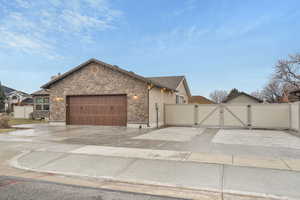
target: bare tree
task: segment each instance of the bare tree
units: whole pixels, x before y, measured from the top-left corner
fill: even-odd
[[[300,69],[300,54],[296,54],[294,55],[290,55],[288,60],[279,60],[276,66],[275,67],[275,71],[274,78],[281,82],[281,84],[285,85],[285,87],[296,89],[294,88],[300,88],[300,73],[299,75]]]
[[[252,91],[251,96],[253,96],[257,98],[257,99],[264,100],[264,96],[262,92],[263,91],[258,90],[253,92]]]
[[[288,60],[279,60],[277,64],[275,66],[275,70],[271,78],[267,84],[261,91],[257,91],[251,94],[254,96],[263,100],[265,100],[271,103],[280,103],[284,96],[288,95],[289,91],[300,88],[300,54],[296,54],[294,55],[290,55]]]
[[[212,92],[211,92],[209,96],[213,101],[217,103],[221,103],[227,98],[228,92],[224,90],[216,90]]]
[[[284,94],[284,85],[277,79],[272,78],[269,82],[263,89],[261,92],[261,97],[265,100],[271,103],[279,103]]]

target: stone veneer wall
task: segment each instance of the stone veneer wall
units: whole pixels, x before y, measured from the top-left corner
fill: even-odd
[[[98,64],[91,63],[87,66],[75,72],[64,79],[50,86],[50,121],[66,121],[66,97],[69,95],[92,95],[115,94],[127,94],[127,122],[133,124],[137,124],[139,123],[144,124],[148,123],[148,97],[147,84],[131,77]],[[138,95],[137,99],[132,98],[134,95]]]
[[[34,104],[33,109],[33,118],[36,119],[49,119],[50,117],[50,111],[42,110],[36,110],[36,98],[48,96],[46,95],[35,95],[34,97],[33,95],[33,100]],[[52,106],[49,103],[50,107]]]

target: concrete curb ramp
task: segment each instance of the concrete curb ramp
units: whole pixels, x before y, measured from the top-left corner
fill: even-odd
[[[202,194],[201,200],[206,200],[210,199],[219,200],[231,200],[235,199],[244,200],[281,199],[300,200],[300,192],[299,188],[300,182],[300,173],[294,171],[244,167],[220,164],[216,164],[189,162],[185,162],[170,160],[163,160],[115,157],[99,155],[93,155],[70,153],[39,151],[27,152],[13,159],[11,163],[14,167],[33,171],[94,178],[138,184],[143,184],[196,190]]]

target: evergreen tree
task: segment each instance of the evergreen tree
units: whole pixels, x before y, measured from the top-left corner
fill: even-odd
[[[228,97],[226,98],[230,99],[234,98],[240,94],[241,93],[237,90],[239,89],[233,88],[235,89],[232,89],[228,95]]]

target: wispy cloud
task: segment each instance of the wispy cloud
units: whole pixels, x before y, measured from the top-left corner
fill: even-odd
[[[193,26],[185,28],[181,27],[175,28],[169,31],[158,33],[160,34],[150,35],[146,36],[135,42],[132,46],[135,47],[134,50],[137,54],[142,55],[159,54],[162,52],[170,50],[182,49],[186,48],[190,46],[199,45],[199,41],[200,41],[207,37],[207,35],[211,33],[211,29],[204,29],[200,27],[196,26]]]
[[[156,34],[147,36],[143,38],[135,44],[138,53],[146,55],[152,54],[156,54],[159,52],[174,50],[179,49],[184,49],[196,47],[208,41],[209,41],[213,44],[215,42],[225,41],[238,38],[243,37],[249,34],[258,30],[272,21],[277,20],[273,16],[263,15],[247,19],[249,20],[239,21],[240,20],[227,21],[219,25],[211,25],[209,24],[205,26],[201,24],[195,25],[176,27],[170,30]],[[146,47],[143,53],[141,47]]]
[[[33,1],[27,0],[5,0],[0,3],[0,31],[0,48],[8,48],[27,53],[34,53],[39,52],[43,54],[53,56],[55,51],[56,44],[59,44],[59,40],[67,37],[73,40],[84,42],[91,42],[93,39],[92,35],[96,32],[111,30],[117,27],[118,21],[122,15],[122,12],[118,10],[112,9],[108,1],[106,0],[67,0],[69,1],[53,0]],[[58,39],[57,35],[61,36]]]
[[[217,38],[222,39],[229,39],[242,36],[252,32],[260,28],[264,25],[268,24],[270,21],[275,20],[273,17],[267,15],[263,15],[251,19],[247,21],[245,20],[241,22],[243,23],[237,22],[229,22],[225,23],[221,26],[216,28],[215,30],[215,34]]]
[[[172,14],[172,15],[176,16],[184,14],[188,12],[189,12],[193,11],[196,7],[197,0],[184,0],[183,4],[184,2],[184,5],[179,9],[175,10]]]

